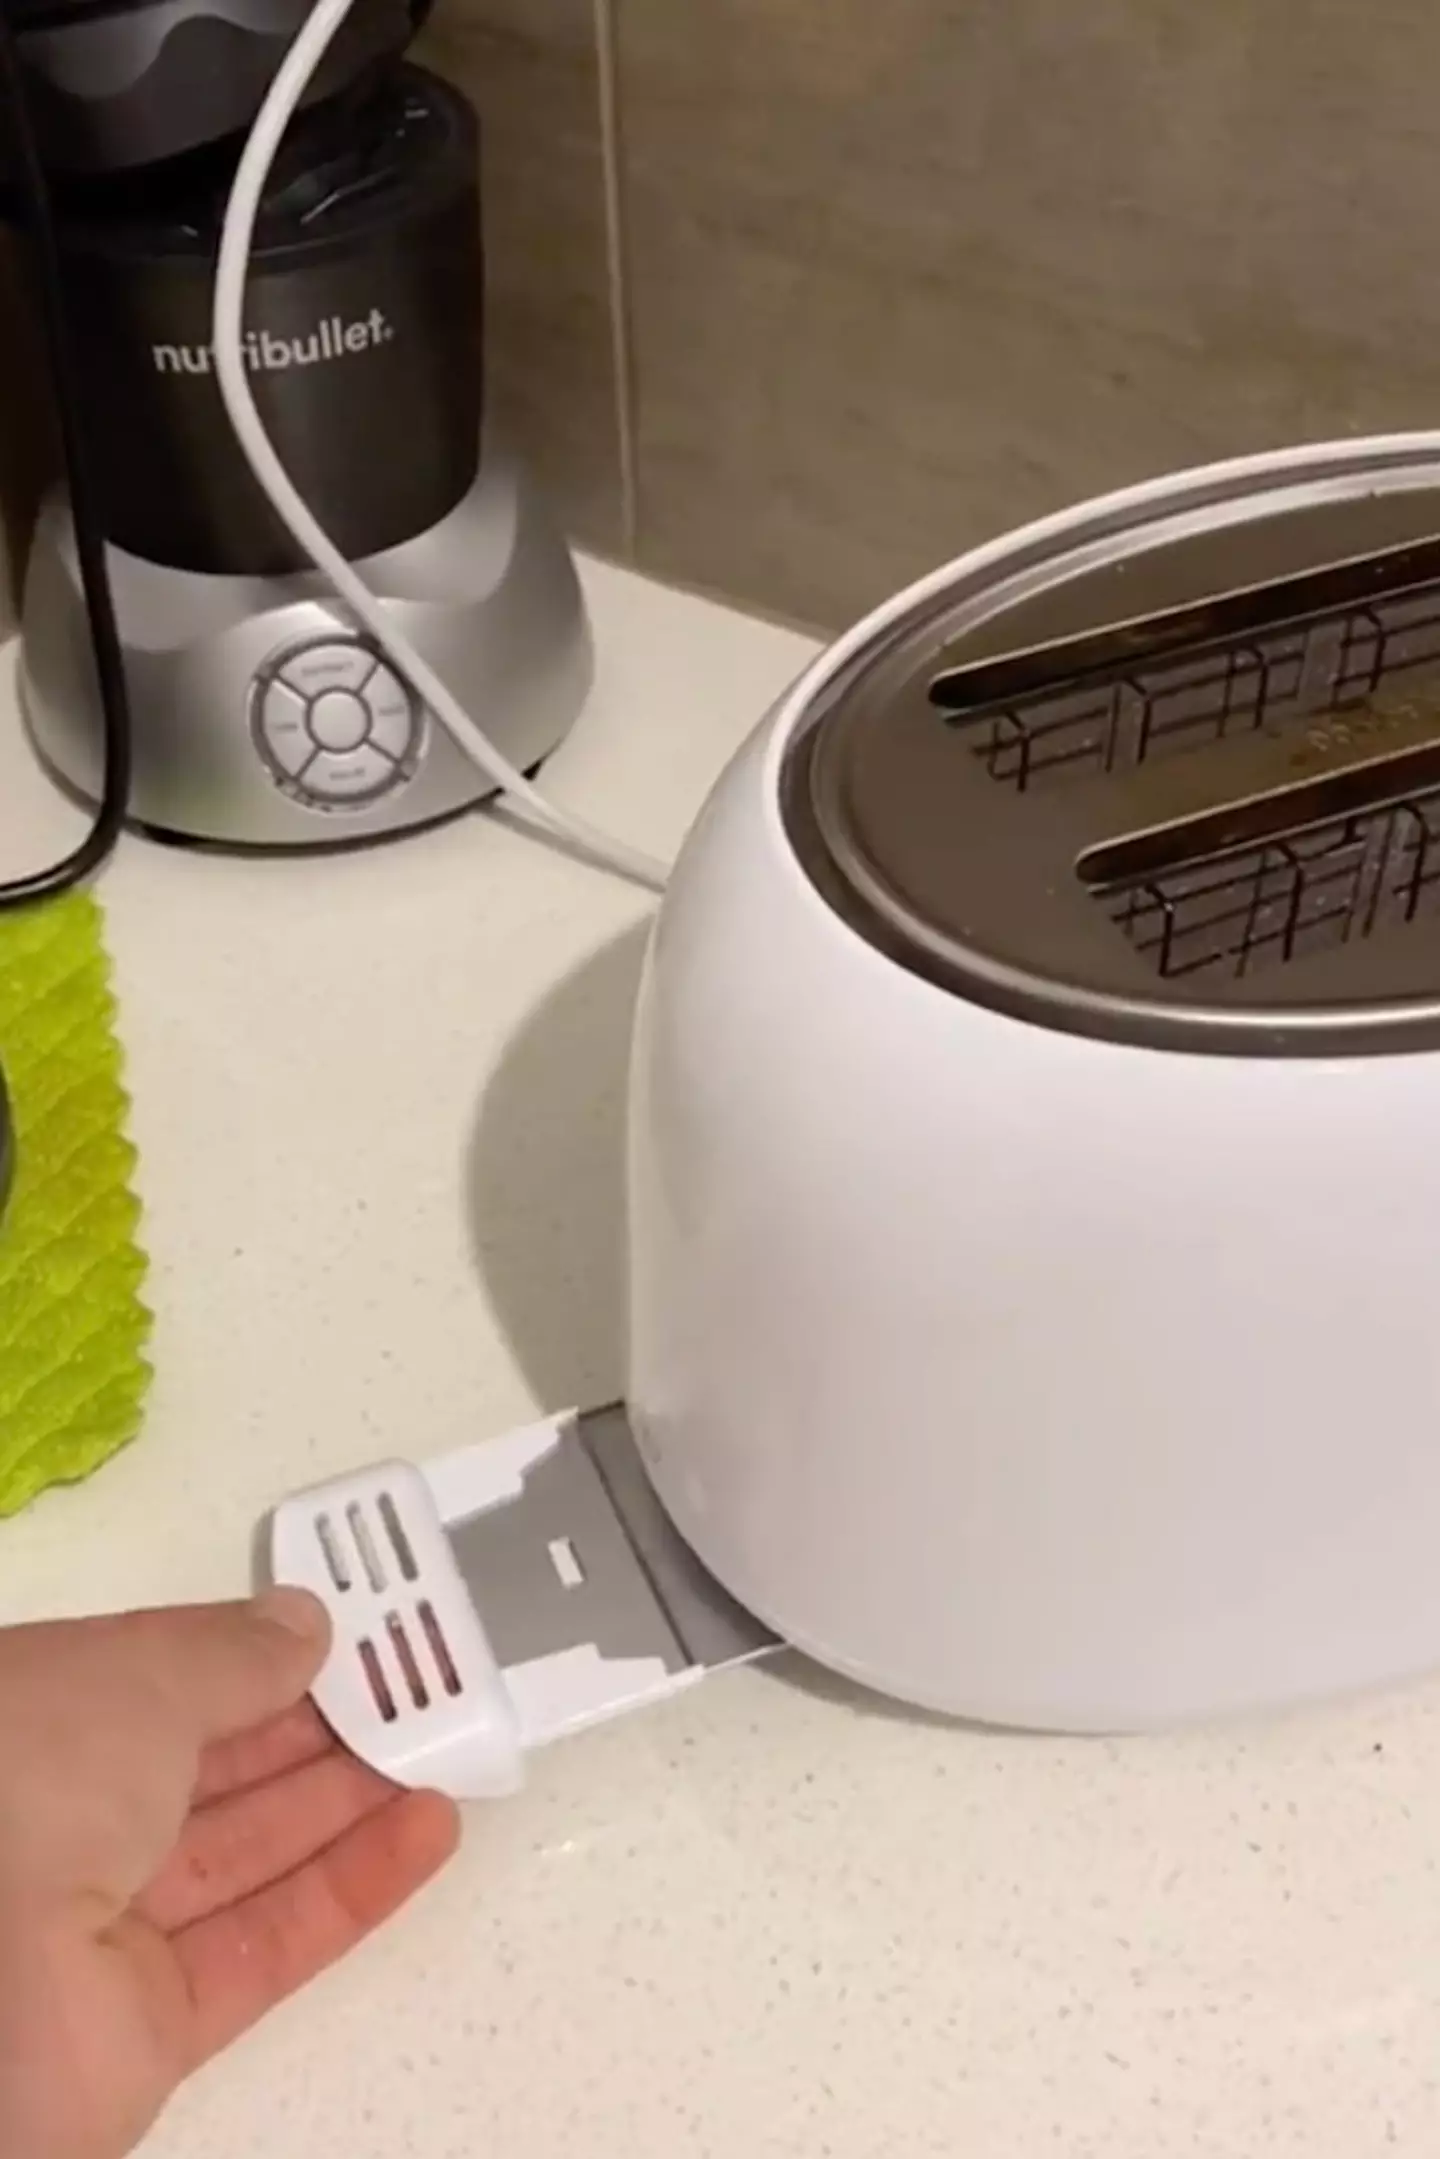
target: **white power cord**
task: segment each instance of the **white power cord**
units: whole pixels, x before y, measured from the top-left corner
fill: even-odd
[[[259,110],[239,163],[223,222],[214,293],[213,330],[216,375],[232,429],[259,487],[311,563],[472,763],[540,827],[577,848],[590,860],[649,890],[662,891],[669,875],[666,866],[548,800],[498,749],[400,629],[345,555],[337,548],[294,485],[268,436],[252,393],[244,357],[244,305],[255,225],[271,169],[292,119],[354,0],[319,0],[282,63]]]

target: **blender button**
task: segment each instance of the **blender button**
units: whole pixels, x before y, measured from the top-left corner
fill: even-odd
[[[361,801],[384,793],[402,777],[392,760],[367,743],[346,754],[319,752],[305,770],[303,786],[305,795],[317,802]]]
[[[360,692],[376,668],[376,656],[369,648],[356,642],[331,641],[303,648],[287,657],[278,669],[282,678],[305,697],[314,698],[330,690]]]
[[[297,778],[315,754],[315,744],[306,725],[305,701],[278,681],[271,681],[264,689],[259,702],[258,720],[262,748],[269,762],[283,778]]]
[[[357,749],[365,742],[370,731],[370,715],[363,698],[348,690],[325,690],[312,700],[308,710],[308,726],[317,746],[324,751],[343,754]]]
[[[415,704],[410,692],[394,673],[380,664],[362,694],[370,716],[370,740],[397,760],[403,760],[412,752],[418,732]]]

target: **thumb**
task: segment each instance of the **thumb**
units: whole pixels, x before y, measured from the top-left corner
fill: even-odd
[[[198,1746],[251,1729],[281,1714],[302,1698],[322,1667],[330,1644],[330,1622],[321,1601],[299,1588],[277,1588],[246,1602],[194,1606],[130,1614],[118,1623],[128,1638],[125,1646],[143,1657],[148,1678],[183,1718]]]

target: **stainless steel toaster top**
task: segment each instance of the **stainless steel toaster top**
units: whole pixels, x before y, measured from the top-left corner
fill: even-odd
[[[1331,504],[1304,517],[1219,529],[1161,562],[1117,554],[1102,577],[1089,576],[978,656],[956,632],[945,594],[932,595],[828,686],[785,763],[782,805],[793,845],[828,902],[896,962],[953,991],[1045,1024],[1149,1045],[1256,1055],[1366,1053],[1440,1047],[1440,538],[1440,504],[1433,494],[1379,518],[1373,504]]]

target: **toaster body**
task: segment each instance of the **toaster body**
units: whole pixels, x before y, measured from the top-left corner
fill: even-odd
[[[734,1595],[816,1660],[910,1702],[989,1721],[1066,1729],[1130,1729],[1269,1705],[1395,1678],[1440,1662],[1440,1150],[1432,1142],[1440,1091],[1437,1057],[1220,1059],[1102,1043],[1041,1028],[944,995],[851,941],[798,882],[765,813],[763,740],[732,769],[708,813],[653,947],[638,1018],[631,1157],[631,1408],[652,1477],[677,1527]]]
[[[1440,1147],[1440,1048],[1414,1042],[1276,1050],[1258,1033],[1242,1055],[1058,1023],[930,979],[854,929],[808,874],[781,813],[782,778],[815,704],[815,681],[774,712],[721,781],[690,839],[652,940],[637,1022],[630,1124],[630,1411],[656,1489],[682,1534],[736,1598],[819,1662],[908,1703],[1003,1725],[1084,1731],[1138,1729],[1269,1707],[1399,1679],[1440,1663]]]

